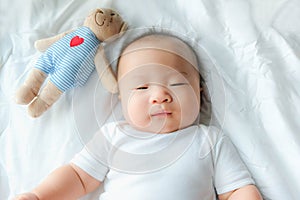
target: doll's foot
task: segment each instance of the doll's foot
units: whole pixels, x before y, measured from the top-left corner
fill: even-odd
[[[25,85],[21,86],[17,91],[15,96],[15,100],[17,104],[26,105],[30,103],[36,96],[37,95],[35,91],[31,88]]]
[[[49,105],[44,101],[40,98],[38,96],[37,98],[32,101],[32,102],[28,107],[28,113],[31,117],[36,118],[42,115],[50,106],[51,105]]]

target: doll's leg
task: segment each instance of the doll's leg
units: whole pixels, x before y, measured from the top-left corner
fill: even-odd
[[[38,117],[44,113],[47,109],[53,105],[61,95],[63,92],[58,89],[51,81],[48,81],[48,82],[34,101],[29,105],[28,110],[29,115],[33,117]]]
[[[17,91],[15,97],[16,103],[26,105],[30,103],[33,99],[35,97],[36,97],[40,89],[40,88],[47,76],[44,72],[38,69],[35,68],[31,70],[27,78],[24,83]]]

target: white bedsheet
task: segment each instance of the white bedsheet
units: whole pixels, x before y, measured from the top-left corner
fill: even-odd
[[[40,118],[34,119],[28,117],[25,106],[16,105],[13,100],[14,92],[24,79],[39,54],[32,45],[36,39],[47,37],[81,25],[85,15],[93,8],[102,7],[110,7],[116,9],[125,18],[131,28],[161,24],[168,24],[169,28],[186,31],[198,39],[214,64],[217,73],[212,70],[210,83],[221,81],[223,86],[214,90],[213,110],[220,124],[233,141],[252,174],[265,199],[280,200],[297,200],[300,195],[300,122],[300,28],[299,24],[300,14],[300,0],[294,0],[149,0],[107,1],[54,0],[50,1],[14,0],[2,0],[0,7],[2,15],[0,22],[0,151],[0,199],[8,199],[18,193],[29,190],[34,186],[56,167],[68,162],[72,157],[106,120],[114,120],[121,116],[116,96],[112,96],[101,87],[95,72],[85,86],[65,93],[55,105]],[[97,192],[83,199],[92,200],[97,199]],[[111,107],[115,110],[111,116]]]

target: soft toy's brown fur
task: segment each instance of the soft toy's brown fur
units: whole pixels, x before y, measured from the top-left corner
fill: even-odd
[[[47,76],[43,71],[36,68],[33,68],[30,72],[27,78],[22,86],[20,87],[16,93],[16,103],[25,105],[29,104],[28,109],[29,115],[33,117],[37,117],[41,115],[58,100],[62,93],[51,81],[48,81],[41,90],[41,87],[45,80]],[[127,29],[127,25],[119,15],[114,11],[110,9],[97,9],[90,14],[85,20],[83,25],[89,27],[96,36],[99,41],[104,41],[110,37],[114,35],[122,32]],[[97,51],[94,59],[96,68],[102,82],[105,88],[114,93],[117,92],[116,89],[111,87],[116,85],[116,80],[106,59],[100,45]],[[35,48],[40,51],[44,51],[54,43],[72,31],[68,31],[50,38],[48,38],[36,41]]]

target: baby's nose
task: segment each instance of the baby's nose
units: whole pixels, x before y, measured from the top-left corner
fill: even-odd
[[[169,103],[172,101],[172,95],[171,95],[169,90],[166,88],[162,86],[154,86],[152,90],[152,93],[150,99],[150,103],[154,104]]]

